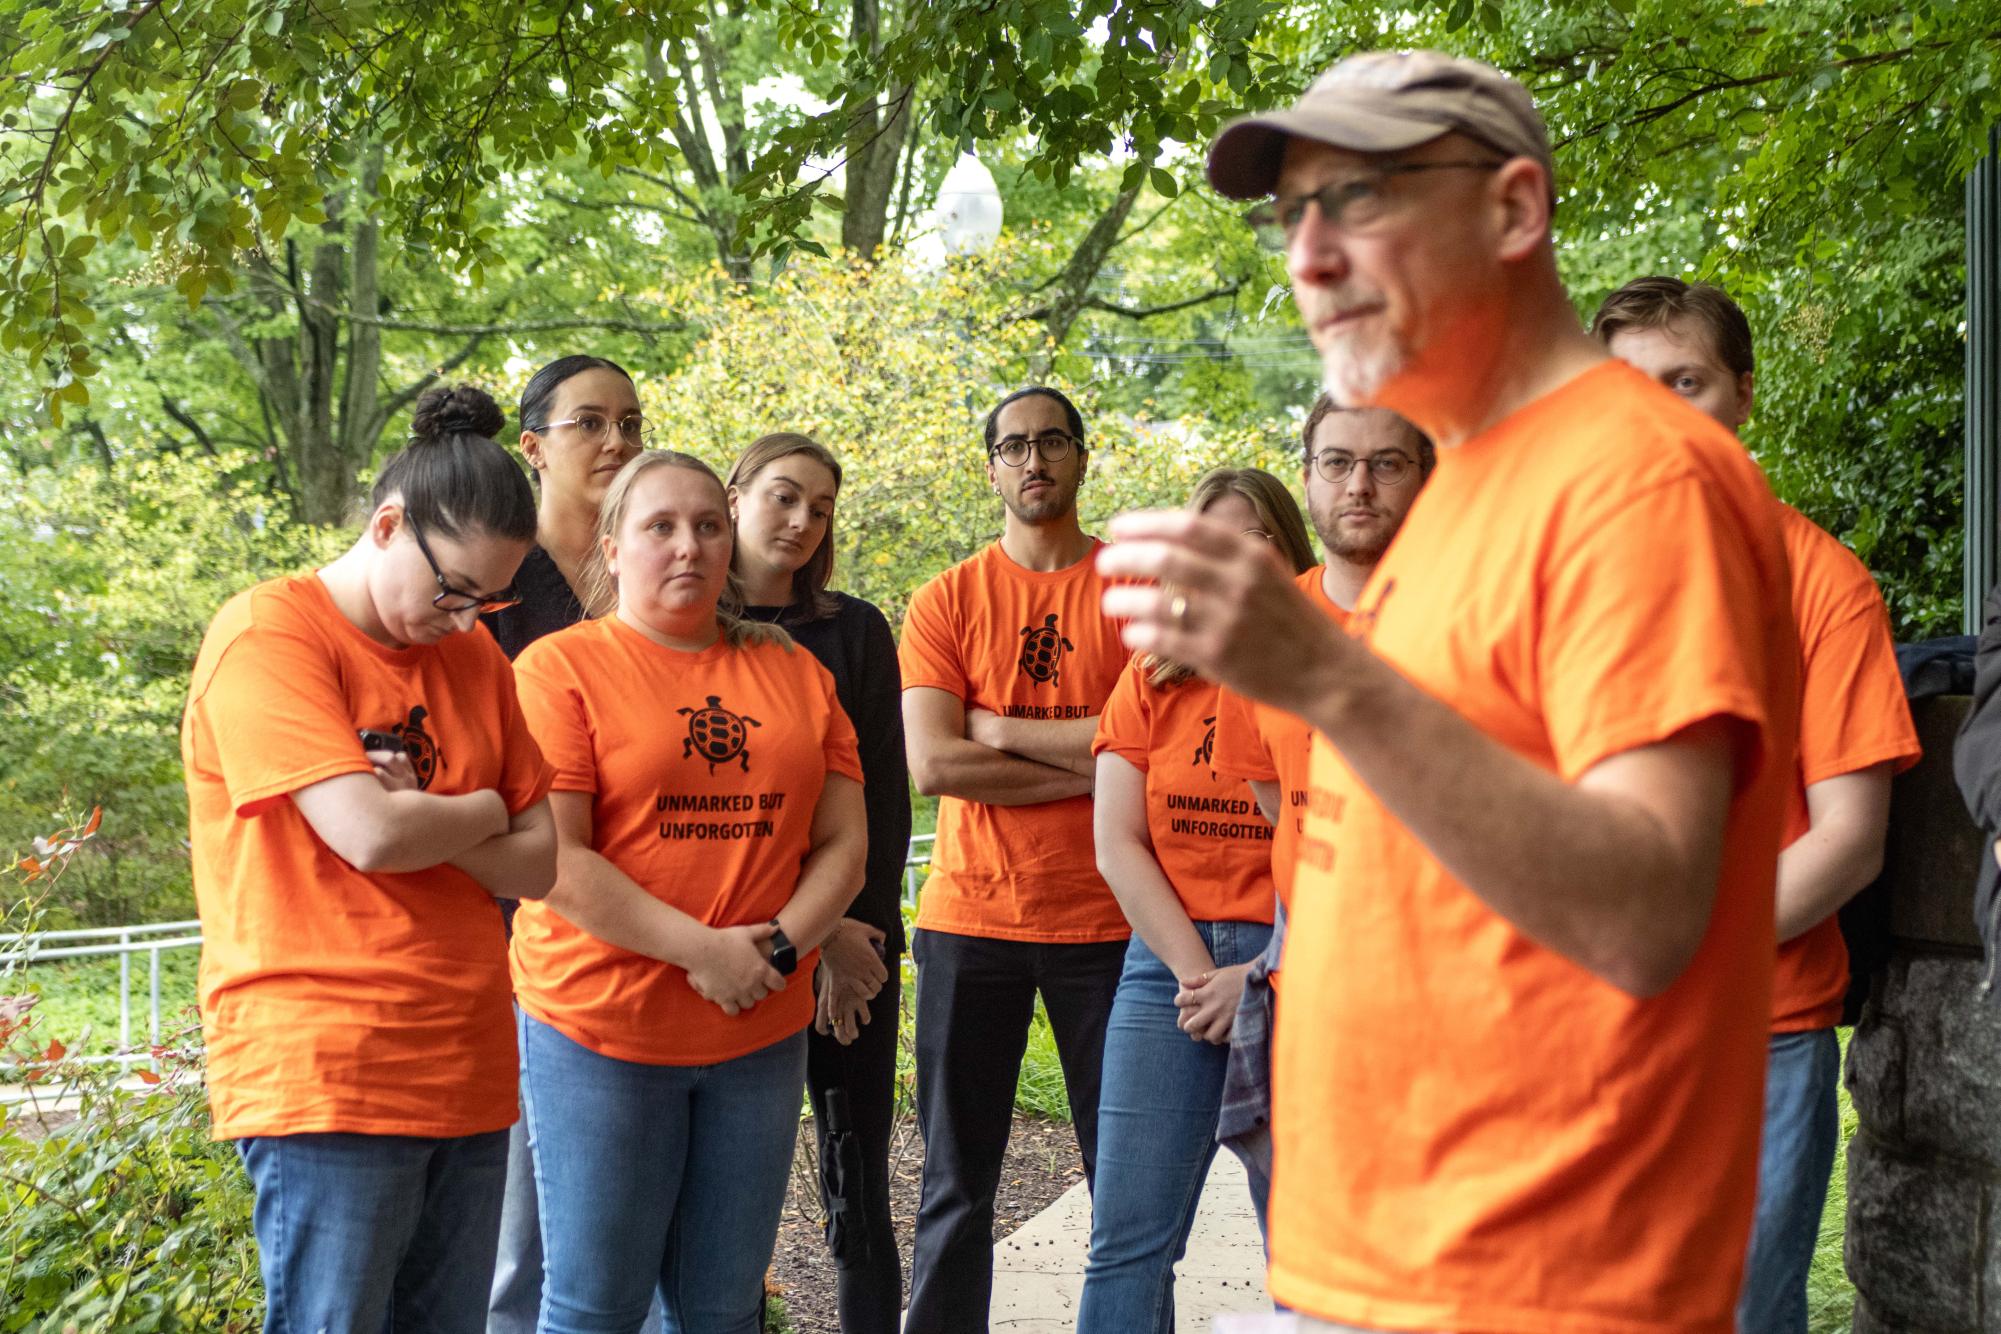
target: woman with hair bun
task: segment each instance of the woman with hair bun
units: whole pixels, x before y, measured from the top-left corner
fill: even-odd
[[[195,666],[182,726],[195,892],[205,937],[199,988],[215,1136],[236,1142],[256,1190],[254,1221],[266,1291],[266,1330],[369,1334],[406,1330],[472,1334],[482,1328],[505,1171],[507,1128],[517,1117],[515,1049],[497,897],[538,899],[555,879],[555,835],[546,795],[551,775],[521,713],[507,661],[487,634],[470,633],[479,614],[511,604],[515,573],[535,535],[535,501],[520,468],[493,439],[504,419],[488,395],[467,387],[433,389],[419,400],[408,445],[381,469],[364,529],[349,551],[318,571],[263,582],[229,600],[210,623]]]
[[[551,800],[559,841],[559,878],[547,902],[522,905],[511,947],[521,1026],[522,1084],[540,1199],[545,1271],[541,1331],[638,1331],[657,1291],[670,1329],[695,1334],[756,1334],[798,1124],[816,952],[862,886],[867,836],[856,738],[827,671],[778,628],[741,619],[730,573],[732,541],[725,488],[706,465],[688,455],[649,450],[628,463],[609,489],[598,522],[608,614],[537,640],[515,663],[524,709],[555,770]]]

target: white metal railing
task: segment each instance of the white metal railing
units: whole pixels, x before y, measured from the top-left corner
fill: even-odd
[[[159,1045],[162,1037],[161,955],[164,951],[199,947],[202,942],[199,920],[187,920],[164,923],[0,934],[0,974],[35,964],[73,959],[114,956],[119,960],[119,1028],[117,1052],[72,1058],[82,1063],[114,1064],[125,1070],[152,1063],[150,1049]],[[903,895],[906,902],[914,902],[930,862],[935,835],[925,834],[911,838],[904,866]],[[147,955],[146,1045],[134,1049],[133,955]],[[0,1061],[0,1084],[16,1071],[11,1065]],[[0,1093],[0,1105],[16,1100]]]
[[[72,1056],[78,1064],[116,1065],[122,1072],[157,1064],[151,1052],[162,1040],[161,956],[164,951],[199,947],[202,939],[198,920],[24,933],[0,933],[0,975],[40,963],[115,955],[119,968],[119,1034],[116,1052]],[[134,1049],[132,956],[143,953],[147,956],[148,1008],[145,1046]],[[29,1093],[10,1089],[0,1095],[0,1107],[24,1101]],[[9,1082],[21,1072],[10,1062],[0,1061],[0,1083]]]

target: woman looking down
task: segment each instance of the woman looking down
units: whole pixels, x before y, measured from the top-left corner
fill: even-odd
[[[475,617],[513,601],[512,580],[535,534],[535,503],[520,469],[491,438],[503,419],[489,396],[465,387],[433,390],[418,402],[410,445],[383,467],[361,537],[323,570],[264,582],[232,598],[212,620],[196,662],[182,729],[196,898],[205,933],[200,988],[214,1134],[236,1142],[253,1182],[268,1331],[479,1331],[493,1259],[510,1125],[518,1115],[507,967],[495,897],[535,899],[548,892],[556,868],[546,766],[521,714],[507,662]]]

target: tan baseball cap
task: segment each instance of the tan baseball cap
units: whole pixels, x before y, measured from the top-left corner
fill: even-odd
[[[1554,197],[1554,168],[1546,128],[1527,91],[1515,80],[1482,62],[1432,51],[1362,52],[1344,59],[1325,71],[1290,109],[1240,118],[1226,126],[1211,149],[1207,169],[1210,182],[1225,197],[1254,200],[1273,193],[1288,138],[1296,136],[1359,153],[1397,152],[1457,131],[1509,157],[1524,156],[1540,162],[1549,176]]]

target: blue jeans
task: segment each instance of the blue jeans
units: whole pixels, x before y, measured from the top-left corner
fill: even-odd
[[[499,1240],[485,1334],[532,1334],[539,1315],[542,1273],[540,1228],[526,1115],[510,1131],[504,1203],[499,1226]]]
[[[507,1131],[452,1138],[330,1133],[250,1137],[236,1143],[255,1190],[254,1222],[266,1295],[265,1334],[480,1334],[490,1284],[506,1166]]]
[[[652,1066],[601,1056],[525,1014],[521,1022],[522,1084],[539,1197],[545,1272],[540,1334],[641,1330],[655,1289],[664,1303],[667,1334],[759,1334],[764,1276],[773,1252],[802,1108],[806,1051],[804,1031],[742,1057],[706,1066]]]
[[[1818,1238],[1834,1156],[1839,1142],[1838,1088],[1841,1052],[1832,1028],[1771,1035],[1756,1210],[1738,1313],[1739,1334],[1804,1334],[1808,1327],[1806,1288],[1809,1269]]]
[[[539,1317],[542,1292],[543,1270],[539,1212],[526,1114],[509,1131],[506,1189],[499,1224],[499,1239],[484,1334],[534,1334]],[[649,1332],[663,1329],[662,1310],[657,1292],[645,1327]]]
[[[1215,1137],[1229,1048],[1193,1039],[1176,1027],[1179,978],[1136,934],[1130,942],[1107,1029],[1098,1119],[1099,1142],[1090,1248],[1077,1324],[1078,1334],[1172,1334],[1174,1330],[1173,1265],[1181,1258],[1217,1144]],[[1272,928],[1255,922],[1195,923],[1218,967],[1249,963],[1263,952]]]

